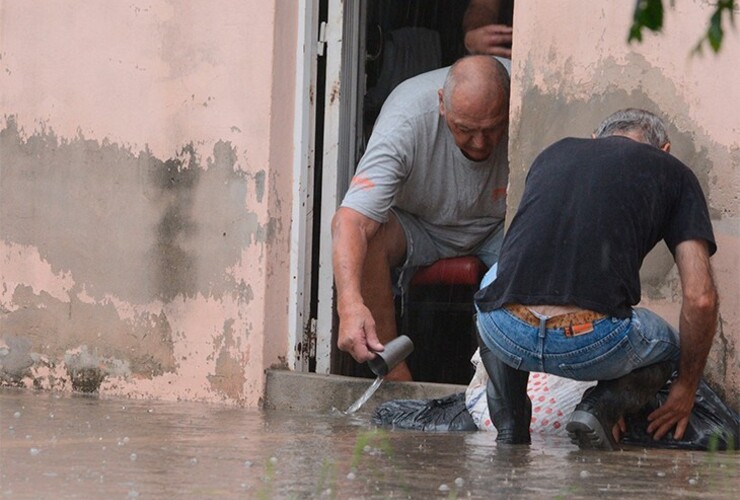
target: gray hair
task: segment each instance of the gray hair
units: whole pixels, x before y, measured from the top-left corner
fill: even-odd
[[[634,108],[627,108],[616,112],[605,118],[594,133],[595,137],[604,137],[629,132],[638,133],[642,138],[644,142],[658,148],[665,146],[669,141],[664,122],[656,115],[646,110]]]

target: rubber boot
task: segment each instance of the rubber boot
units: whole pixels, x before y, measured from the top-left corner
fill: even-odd
[[[489,378],[487,386],[487,401],[491,420],[498,432],[496,442],[503,444],[530,444],[531,402],[526,392],[529,372],[519,370],[509,366],[497,357],[478,336],[481,358]]]
[[[670,360],[640,368],[618,379],[602,381],[585,392],[581,401],[576,407],[566,427],[572,442],[584,449],[616,450],[618,447],[612,435],[612,429],[621,417],[627,414],[636,412],[646,404],[666,382],[672,374],[674,363]]]

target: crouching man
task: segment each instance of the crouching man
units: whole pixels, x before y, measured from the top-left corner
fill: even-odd
[[[665,404],[650,414],[648,430],[656,440],[675,428],[674,437],[680,440],[685,430],[716,327],[718,302],[709,258],[717,250],[703,192],[693,172],[669,153],[670,146],[663,121],[645,110],[626,109],[609,116],[590,139],[566,138],[547,148],[535,159],[528,174],[521,203],[504,240],[495,279],[476,295],[481,356],[490,379],[487,388],[490,416],[498,431],[497,442],[513,444],[530,442],[531,403],[526,392],[529,371],[545,372],[577,380],[599,380],[598,385],[586,392],[565,426],[572,440],[582,448],[614,449],[624,428],[623,415],[639,410],[665,383],[676,368],[678,373]],[[662,239],[675,258],[680,277],[682,300],[678,333],[656,313],[635,306],[641,298],[639,270],[645,255]]]

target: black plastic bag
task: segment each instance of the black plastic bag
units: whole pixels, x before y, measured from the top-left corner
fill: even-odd
[[[397,428],[430,432],[449,431],[476,431],[477,427],[466,407],[465,400],[465,393],[458,393],[439,399],[417,400],[394,400],[383,403],[376,408],[373,415],[373,422],[379,425],[391,426]]]
[[[653,400],[636,413],[625,417],[627,431],[620,442],[627,445],[669,449],[706,450],[730,450],[737,449],[740,442],[740,417],[720,399],[718,395],[702,379],[697,390],[694,407],[684,437],[680,440],[674,439],[671,433],[656,441],[647,431],[647,416],[666,401],[671,385],[670,381],[657,393]],[[439,399],[417,400],[394,400],[379,405],[373,415],[373,423],[403,429],[418,430],[430,432],[439,431],[465,431],[478,430],[468,411],[465,402],[465,393],[458,393]]]
[[[698,387],[694,404],[687,428],[681,440],[676,440],[670,432],[656,442],[647,431],[648,422],[646,417],[666,401],[670,390],[671,380],[656,394],[653,400],[636,413],[625,417],[627,432],[620,441],[624,444],[658,448],[702,450],[730,450],[737,449],[739,443],[740,429],[740,418],[737,413],[727,406],[702,378]]]

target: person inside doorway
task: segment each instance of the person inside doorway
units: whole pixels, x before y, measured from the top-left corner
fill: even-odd
[[[464,14],[463,21],[464,43],[467,51],[471,54],[480,54],[491,55],[511,59],[511,52],[513,33],[513,14],[514,0],[471,0]]]
[[[466,56],[451,66],[415,76],[396,87],[384,104],[346,196],[332,219],[333,261],[339,321],[338,346],[360,363],[373,359],[383,345],[397,336],[393,293],[407,285],[416,267],[431,264],[439,259],[463,255],[477,255],[488,266],[496,262],[502,239],[508,177],[508,150],[509,74],[501,62],[489,56]],[[392,380],[412,380],[407,364],[401,362],[386,378]]]

